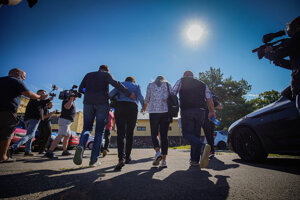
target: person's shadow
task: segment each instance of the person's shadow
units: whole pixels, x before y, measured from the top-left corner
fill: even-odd
[[[227,180],[228,176],[222,176],[218,175],[214,177],[217,179],[216,184],[208,178],[212,176],[206,171],[202,171],[197,167],[191,167],[187,170],[181,170],[175,172],[163,179],[157,178],[165,174],[161,174],[157,177],[153,175],[161,170],[156,168],[152,168],[148,170],[138,170],[126,173],[107,180],[101,180],[101,178],[96,177],[87,182],[81,179],[81,184],[77,184],[72,188],[50,196],[45,197],[44,199],[103,199],[136,199],[140,200],[145,199],[199,199],[225,199],[228,197],[229,187]]]
[[[208,165],[207,168],[208,169],[212,169],[217,171],[228,170],[226,169],[236,168],[240,166],[239,164],[226,164],[222,161],[218,159],[216,158],[218,157],[214,157],[214,158],[210,160]]]

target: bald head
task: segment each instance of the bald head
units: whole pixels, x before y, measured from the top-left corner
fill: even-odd
[[[193,77],[193,72],[188,70],[189,71],[185,71],[183,77]]]
[[[14,68],[10,70],[8,75],[12,77],[18,78],[22,80],[25,80],[26,74],[25,72],[17,68]]]

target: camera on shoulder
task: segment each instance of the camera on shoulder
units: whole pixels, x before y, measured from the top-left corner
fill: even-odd
[[[64,90],[60,92],[59,97],[60,100],[67,100],[71,97],[76,97],[81,98],[82,94],[77,91],[77,90],[75,89],[79,87],[75,85],[73,85],[72,89],[68,90]]]

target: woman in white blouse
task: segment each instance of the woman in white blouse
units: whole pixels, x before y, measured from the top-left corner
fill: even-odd
[[[142,112],[147,111],[150,117],[150,124],[152,140],[154,148],[156,153],[155,156],[155,160],[153,161],[153,165],[158,166],[162,159],[161,167],[167,167],[166,160],[166,156],[168,152],[168,131],[170,122],[169,119],[167,100],[169,93],[172,87],[163,76],[158,76],[155,81],[148,84],[147,91]],[[161,146],[160,148],[158,137],[159,132],[160,134]],[[161,148],[161,153],[160,151]]]

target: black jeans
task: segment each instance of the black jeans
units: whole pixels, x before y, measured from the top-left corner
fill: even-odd
[[[154,148],[159,148],[159,141],[157,137],[159,132],[160,132],[161,144],[161,150],[163,155],[167,155],[168,151],[168,131],[170,122],[169,121],[169,115],[166,111],[166,113],[150,113],[150,121],[151,135]]]
[[[192,161],[199,162],[201,153],[201,150],[203,143],[200,138],[201,134],[201,127],[203,126],[204,122],[205,114],[205,110],[203,110],[199,108],[193,108],[195,109],[191,109],[181,110],[181,117],[182,129],[183,137],[187,139],[191,145],[190,160]]]
[[[38,149],[40,152],[44,151],[48,143],[51,136],[51,125],[48,123],[40,123],[39,128],[38,126],[39,134],[39,138],[37,144],[38,142]]]
[[[118,154],[119,160],[121,160],[125,158],[129,158],[131,153],[132,148],[133,140],[134,129],[136,125],[138,109],[136,104],[132,102],[119,101],[116,103],[115,114],[115,119],[117,127],[117,138]],[[126,136],[126,141],[125,154],[124,151],[124,140]]]
[[[110,143],[111,131],[109,130],[105,130],[104,135],[105,142],[103,148],[105,150],[107,150]]]
[[[212,152],[216,151],[214,149],[214,134],[215,124],[211,121],[208,119],[208,112],[206,112],[206,115],[204,121],[205,119],[204,123],[203,128],[207,142],[211,147],[211,152]]]

